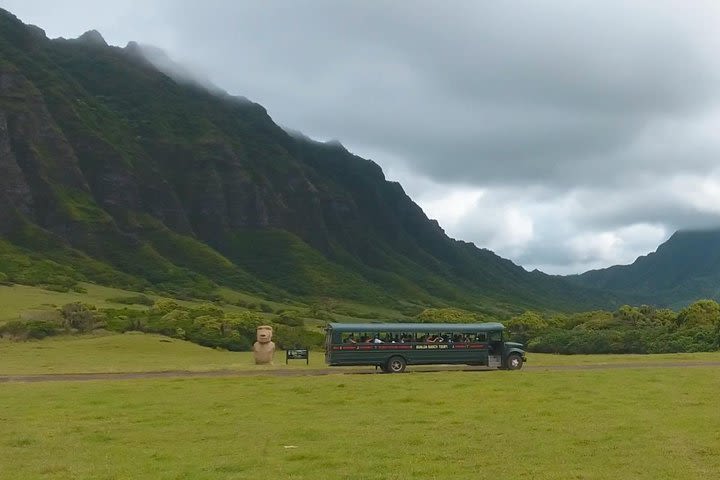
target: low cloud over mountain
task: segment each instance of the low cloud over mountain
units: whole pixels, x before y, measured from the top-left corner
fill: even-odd
[[[353,152],[372,157],[452,235],[488,247],[531,268],[554,272],[573,272],[630,260],[653,249],[675,229],[720,224],[720,171],[717,167],[720,81],[718,56],[720,8],[715,2],[653,1],[623,2],[392,2],[193,2],[181,1],[103,3],[73,0],[56,6],[16,1],[4,2],[23,20],[44,26],[50,36],[74,36],[95,27],[114,45],[136,40],[163,48],[183,64],[202,73],[221,88],[263,104],[277,122],[319,139],[337,138]]]

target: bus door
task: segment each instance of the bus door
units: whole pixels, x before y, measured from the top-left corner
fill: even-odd
[[[331,327],[326,328],[325,351],[325,361],[328,365],[331,359],[332,341],[333,331]]]
[[[492,332],[488,332],[489,347],[488,358],[488,367],[495,368],[500,368],[502,365],[503,341],[502,336],[502,331],[494,331]]]

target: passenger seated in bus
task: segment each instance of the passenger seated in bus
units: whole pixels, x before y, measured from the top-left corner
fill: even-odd
[[[351,333],[346,339],[344,343],[350,343],[355,344],[357,343],[355,339],[353,334]]]
[[[372,340],[371,344],[372,343],[378,344],[382,343],[385,343],[376,335]]]

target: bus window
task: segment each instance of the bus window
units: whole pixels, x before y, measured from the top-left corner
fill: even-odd
[[[485,332],[479,332],[476,336],[476,341],[482,342],[486,342],[488,340],[487,333]]]
[[[492,331],[494,332],[490,332],[489,338],[491,342],[498,342],[502,341],[502,332],[500,331]]]

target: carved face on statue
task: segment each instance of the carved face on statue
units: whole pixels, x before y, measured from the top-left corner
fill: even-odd
[[[257,341],[253,344],[253,348],[255,363],[259,365],[262,364],[272,364],[272,360],[275,348],[275,345],[272,341],[272,335],[273,331],[271,326],[262,325],[257,327],[256,335]]]
[[[268,343],[272,341],[272,337],[273,331],[271,326],[267,326],[263,325],[264,326],[258,326],[256,334],[257,342],[262,343]]]

